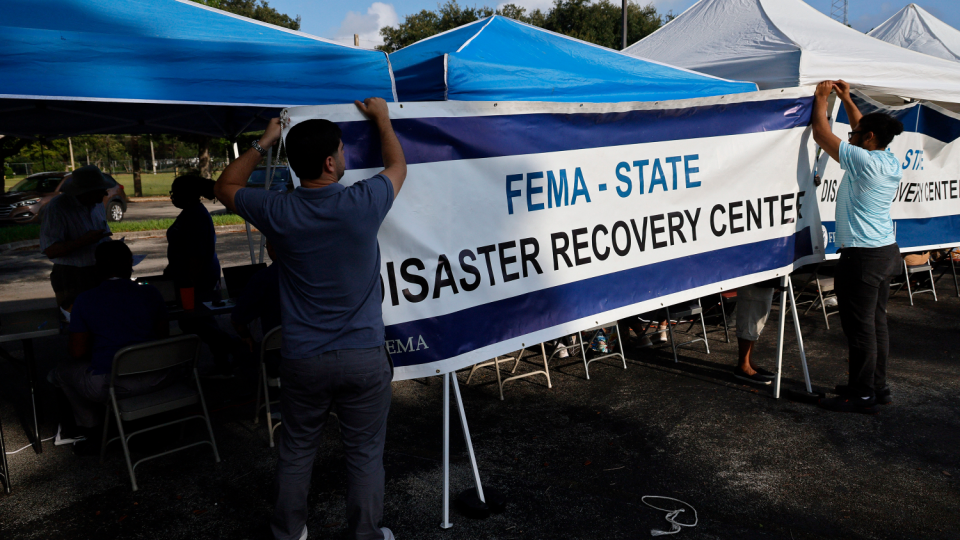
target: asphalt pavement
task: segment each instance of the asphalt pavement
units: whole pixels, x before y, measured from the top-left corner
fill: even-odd
[[[180,211],[168,200],[156,200],[130,201],[127,207],[127,211],[124,217],[124,221],[133,221],[163,219],[172,219],[176,218]],[[221,214],[227,212],[226,208],[220,203],[216,201],[212,202],[205,199],[200,200],[211,214]]]
[[[550,389],[541,375],[509,383],[501,402],[493,369],[481,368],[468,386],[464,370],[458,375],[484,487],[500,489],[508,499],[506,511],[483,520],[472,520],[452,510],[453,529],[440,530],[442,475],[440,378],[394,382],[385,458],[387,481],[383,523],[401,539],[649,539],[652,529],[670,530],[664,512],[646,507],[641,498],[653,494],[680,499],[696,509],[698,522],[672,539],[960,539],[960,304],[949,276],[940,281],[938,303],[928,294],[917,296],[912,307],[903,291],[890,301],[891,340],[890,383],[895,401],[876,416],[831,413],[806,404],[771,398],[770,388],[742,384],[731,376],[737,344],[725,342],[715,320],[709,322],[710,354],[700,345],[682,349],[676,364],[668,346],[628,351],[626,371],[617,358],[591,363],[588,381],[579,357],[552,362]],[[242,362],[237,379],[204,382],[222,462],[214,464],[209,448],[203,446],[143,463],[136,470],[141,491],[131,492],[120,449],[112,446],[103,465],[46,442],[42,456],[28,449],[10,456],[14,492],[0,497],[0,539],[261,539],[269,519],[276,450],[268,447],[264,423],[252,423],[255,377],[252,365]],[[345,494],[346,470],[335,421],[330,421],[314,465],[308,522],[309,538],[346,538]],[[812,379],[817,389],[828,390],[846,379],[845,340],[835,316],[828,331],[820,314],[812,313],[800,318]],[[0,359],[0,414],[8,451],[28,444],[23,426],[27,408],[23,373]],[[6,301],[12,289],[39,287],[46,279],[43,265],[25,260],[0,267],[1,296]],[[457,493],[473,485],[472,475],[456,412],[451,416],[452,490]],[[785,341],[784,388],[802,387],[797,341],[788,330]],[[40,378],[65,352],[64,336],[37,342]],[[759,364],[772,369],[776,351],[776,310],[754,353]],[[221,235],[221,260],[241,262],[248,258],[243,234]],[[154,272],[162,265],[163,241],[133,241],[134,252],[150,252],[143,271]],[[50,388],[41,382],[42,437],[51,437],[56,430]],[[174,428],[144,439],[133,453],[175,444],[182,435]],[[518,373],[539,369],[539,359],[531,355],[519,362]],[[186,441],[203,433],[200,422],[182,434]],[[17,359],[23,354],[15,344],[4,347]],[[693,523],[689,508],[675,519]]]

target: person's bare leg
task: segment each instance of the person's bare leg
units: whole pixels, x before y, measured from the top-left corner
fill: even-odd
[[[755,369],[752,365],[752,351],[755,341],[746,340],[742,338],[738,338],[738,368],[748,375],[752,375],[756,373]]]

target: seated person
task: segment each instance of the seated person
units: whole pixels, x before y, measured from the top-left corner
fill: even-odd
[[[89,439],[75,445],[75,451],[83,454],[99,450],[100,438],[97,428],[104,420],[103,404],[109,400],[109,385],[115,353],[124,347],[167,337],[169,332],[165,302],[157,289],[131,281],[133,258],[130,250],[123,241],[98,244],[95,252],[96,268],[103,281],[97,286],[80,294],[74,302],[69,331],[69,352],[71,359],[60,363],[51,373],[50,381],[62,391],[61,403],[70,405],[61,415],[60,441]],[[151,391],[175,380],[170,371],[120,377],[114,386],[119,399]],[[70,421],[71,412],[75,425]]]
[[[775,280],[768,281],[741,287],[737,289],[736,323],[738,343],[738,364],[734,371],[734,377],[756,384],[769,385],[775,377],[775,374],[754,365],[752,357],[753,346],[759,338],[771,309],[774,290],[774,284]]]
[[[903,257],[905,262],[908,267],[924,266],[929,263],[930,258],[930,254],[929,250],[924,252],[917,252],[905,254]]]
[[[236,304],[231,316],[231,322],[243,342],[248,346],[251,353],[257,356],[259,352],[250,332],[248,325],[258,318],[260,319],[261,329],[264,336],[271,330],[281,324],[280,313],[279,266],[275,263],[260,270],[251,277],[241,295],[236,300]],[[267,359],[267,370],[271,377],[278,376],[277,354]],[[276,256],[271,243],[267,240],[266,249],[270,260],[274,261]]]

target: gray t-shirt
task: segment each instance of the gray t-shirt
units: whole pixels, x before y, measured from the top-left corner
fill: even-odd
[[[42,207],[40,213],[40,247],[41,253],[55,243],[75,240],[87,232],[95,230],[109,230],[103,204],[99,202],[92,206],[84,206],[76,197],[66,194],[60,194],[52,199],[49,203]],[[78,249],[70,253],[51,260],[55,264],[79,267],[91,267],[96,264],[95,253],[97,244],[92,244]],[[99,243],[110,241],[110,238],[102,238]]]
[[[381,262],[377,234],[381,224],[392,205],[394,196],[393,185],[386,176],[378,175],[348,187],[336,184],[316,189],[299,188],[288,194],[259,189],[243,188],[234,196],[237,213],[252,223],[267,236],[277,253],[280,272],[280,293],[283,336],[282,355],[287,358],[298,359],[308,358],[333,350],[376,347],[384,344],[384,329],[381,306],[380,270]]]

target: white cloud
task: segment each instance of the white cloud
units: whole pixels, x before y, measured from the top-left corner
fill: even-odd
[[[352,11],[347,13],[336,32],[333,40],[347,44],[353,44],[353,34],[359,35],[360,47],[371,48],[383,44],[383,39],[379,32],[380,28],[387,26],[396,26],[399,22],[399,18],[393,5],[380,2],[375,2],[367,9],[366,14]]]

